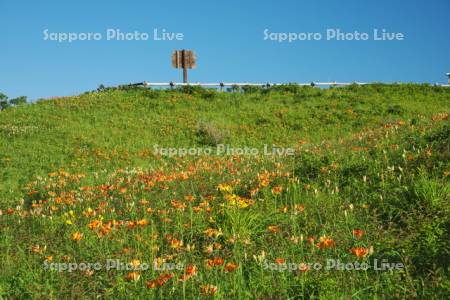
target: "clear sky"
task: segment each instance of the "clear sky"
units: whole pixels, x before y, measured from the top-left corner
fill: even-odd
[[[372,1],[350,0],[305,1],[299,0],[234,0],[146,1],[102,0],[49,1],[0,0],[0,91],[11,97],[25,95],[32,99],[76,94],[97,88],[100,83],[108,86],[143,81],[164,82],[181,80],[181,72],[171,67],[170,56],[173,49],[195,49],[198,59],[198,68],[190,72],[190,80],[196,82],[235,82],[239,81],[262,82],[361,81],[445,83],[445,73],[450,72],[450,0],[382,0]],[[264,29],[272,33],[306,32],[321,33],[323,40],[283,42],[264,40]],[[51,33],[77,33],[100,32],[103,40],[64,42],[44,40],[44,29]],[[106,32],[108,28],[129,32],[139,31],[149,33],[148,41],[106,41]],[[344,32],[368,32],[372,37],[367,41],[346,41],[326,40],[326,30],[339,28]],[[389,32],[404,33],[404,41],[373,41],[373,29],[385,29]],[[184,33],[183,41],[153,41],[153,29]]]

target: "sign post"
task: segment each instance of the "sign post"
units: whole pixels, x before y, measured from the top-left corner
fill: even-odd
[[[190,50],[186,50],[182,49],[184,50],[177,50],[173,51],[172,58],[172,66],[175,68],[179,69],[183,69],[183,82],[186,83],[188,82],[188,69],[192,69],[196,68],[196,57],[194,52]]]

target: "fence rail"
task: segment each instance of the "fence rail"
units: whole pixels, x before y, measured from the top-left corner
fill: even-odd
[[[135,85],[140,85],[152,87],[152,86],[157,87],[170,86],[168,87],[181,86],[192,86],[215,87],[225,87],[240,86],[238,87],[247,86],[257,86],[266,87],[282,85],[286,85],[288,83],[259,83],[241,82],[229,83],[231,82],[209,83],[187,83],[165,82],[144,82]],[[349,83],[343,82],[312,82],[310,83],[289,83],[301,86],[346,86],[354,84],[361,85],[367,84],[368,83],[356,82]]]
[[[220,88],[238,86],[236,87],[251,86],[267,87],[276,86],[291,84],[302,86],[325,87],[337,86],[335,87],[343,86],[347,86],[355,84],[358,85],[367,85],[371,83],[359,82],[321,82],[299,83],[260,83],[240,82],[232,83],[228,82],[212,83],[188,83],[166,82],[147,82],[145,81],[140,83],[130,84],[130,86],[158,87],[166,87],[189,86],[216,87]],[[450,87],[450,84],[433,84],[436,86],[446,87]]]

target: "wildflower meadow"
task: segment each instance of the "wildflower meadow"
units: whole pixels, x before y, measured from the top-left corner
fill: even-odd
[[[0,112],[0,299],[359,299],[443,299],[449,295],[450,187],[449,183],[450,89],[425,85],[403,84],[373,85],[323,89],[291,85],[235,90],[229,92],[190,87],[168,90],[155,90],[140,88],[108,88],[71,97],[49,99],[7,108]]]

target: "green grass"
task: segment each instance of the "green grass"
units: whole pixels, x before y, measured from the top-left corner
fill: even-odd
[[[0,297],[16,299],[37,298],[139,298],[196,299],[200,297],[222,299],[410,298],[439,299],[450,293],[448,243],[450,239],[449,136],[450,89],[421,85],[380,85],[328,89],[288,86],[251,90],[241,93],[222,93],[194,88],[171,91],[157,91],[138,89],[110,89],[62,99],[45,100],[0,111],[0,255],[2,266],[0,277]],[[262,149],[267,145],[295,149],[295,156],[230,156],[226,155],[167,157],[154,153],[154,145],[170,148],[214,148],[217,144]],[[126,263],[135,260],[151,264],[149,269],[130,274],[131,270],[59,271],[44,269],[45,263],[105,263],[110,258]],[[384,259],[390,263],[401,263],[406,267],[394,271],[325,269],[329,260],[373,264]],[[180,266],[180,270],[156,271],[152,263],[156,260]],[[159,283],[155,280],[167,274],[173,277]],[[190,270],[194,274],[185,280],[178,280]],[[322,264],[322,270],[314,270],[313,263]],[[78,232],[80,240],[71,238]]]

